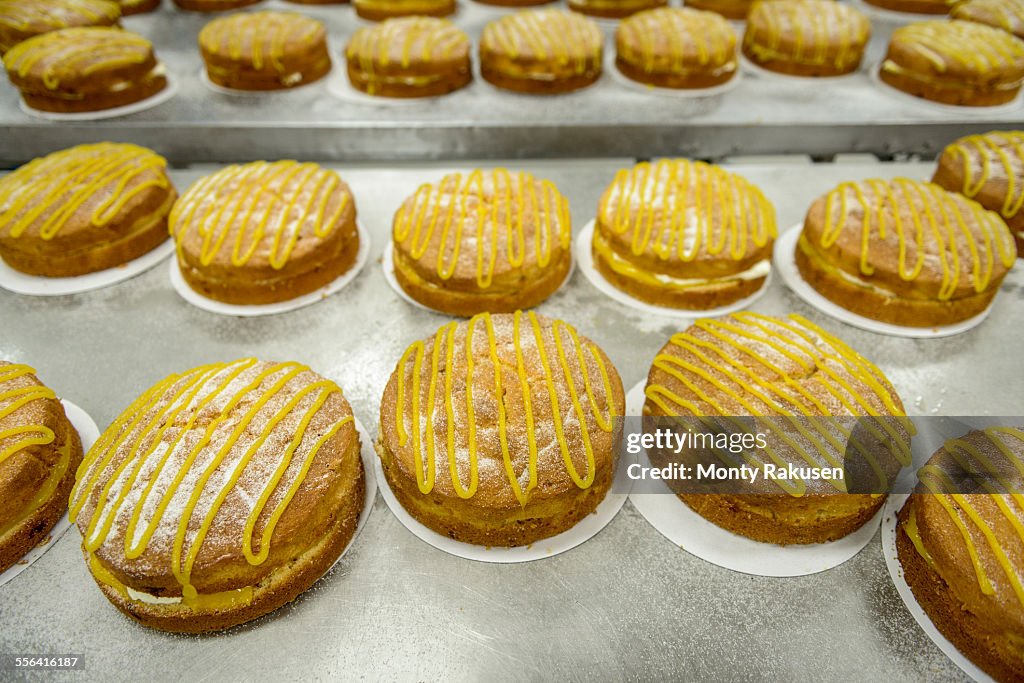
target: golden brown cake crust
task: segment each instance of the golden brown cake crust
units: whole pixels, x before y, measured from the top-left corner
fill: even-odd
[[[686,0],[685,6],[694,9],[714,12],[721,15],[730,20],[739,21],[745,20],[755,0]]]
[[[749,12],[743,43],[743,54],[754,63],[769,70],[796,76],[825,77],[844,75],[858,69],[871,33],[869,20],[863,13],[852,7],[830,0],[758,0]]]
[[[671,338],[654,359],[645,388],[644,416],[832,415],[850,429],[856,429],[858,415],[903,416],[903,404],[890,383],[875,366],[837,339],[798,315],[783,319],[743,311],[718,320],[705,319]],[[682,493],[678,496],[697,513],[724,529],[759,541],[786,545],[826,542],[848,535],[870,520],[884,502],[884,495],[844,493],[842,487],[825,480],[806,479],[793,482],[794,496],[780,484],[765,482],[751,494],[709,493]],[[892,456],[881,468],[888,480],[876,484],[884,491],[895,477],[899,462],[909,462],[909,432],[898,420],[880,421],[876,427],[893,438],[886,443]],[[803,467],[812,461],[829,468],[826,455],[812,449],[798,452],[774,437],[766,421],[766,435],[777,457]]]
[[[133,33],[110,27],[63,28],[21,42],[4,55],[4,64],[12,84],[18,88],[27,104],[36,109],[55,112],[79,112],[104,110],[144,100],[163,90],[167,83],[163,68],[157,61],[149,41]]]
[[[592,16],[606,18],[623,18],[642,11],[658,7],[663,7],[668,4],[667,0],[568,0],[568,5],[571,10]]]
[[[357,89],[371,95],[390,97],[424,97],[442,95],[468,85],[472,79],[470,54],[471,44],[467,35],[448,21],[430,17],[403,17],[385,21],[377,26],[359,29],[352,37],[345,50],[350,83]]]
[[[897,552],[905,577],[917,600],[937,629],[972,661],[998,681],[1024,681],[1024,600],[1011,582],[1019,580],[1024,561],[1024,542],[1016,529],[1024,520],[1020,505],[1007,491],[1020,492],[1019,464],[1024,455],[1024,434],[1019,427],[997,427],[971,433],[947,443],[919,473],[922,483],[908,499],[899,514],[897,529]],[[937,470],[947,471],[951,455],[974,462],[970,449],[1016,474],[1008,488],[996,483],[992,493],[979,493],[978,482],[963,482],[954,491],[942,484],[950,479],[931,477]],[[991,537],[979,525],[984,524]]]
[[[644,162],[620,171],[601,197],[595,224],[592,251],[596,267],[607,280],[630,295],[653,304],[700,310],[731,303],[758,290],[771,270],[769,262],[776,230],[774,209],[759,189],[741,177],[713,165],[681,159],[666,159],[653,164]]]
[[[383,21],[391,18],[416,16],[427,17],[445,17],[454,13],[456,9],[456,0],[351,0],[357,15],[362,18],[371,21]]]
[[[592,21],[574,13],[555,9],[521,11],[488,23],[484,28],[479,47],[482,78],[498,87],[519,92],[538,94],[555,94],[579,89],[594,83],[601,75],[604,36],[600,28]]]
[[[1024,0],[969,0],[955,4],[951,12],[952,18],[984,24],[1007,31],[1019,38],[1024,39]]]
[[[1019,94],[1024,75],[1024,42],[1001,30],[973,22],[934,20],[905,25],[894,31],[879,72],[882,81],[911,95],[946,104],[965,106],[992,106],[1012,101]]]
[[[299,364],[245,360],[202,367],[165,379],[144,394],[102,435],[79,472],[70,510],[81,532],[89,569],[114,603],[144,623],[159,629],[192,632],[223,628],[250,620],[279,606],[309,587],[333,562],[350,539],[364,504],[364,481],[359,439],[349,406],[336,385]]]
[[[0,180],[0,255],[9,266],[28,274],[52,277],[75,276],[115,267],[148,252],[167,239],[167,219],[177,195],[166,171],[166,160],[149,150],[131,144],[100,143],[70,148],[33,161]]]
[[[217,12],[237,9],[257,4],[263,0],[173,0],[174,4],[179,8],[184,10],[198,12]]]
[[[874,6],[891,11],[915,14],[930,15],[943,15],[948,13],[952,5],[955,0],[864,0],[865,3]]]
[[[872,179],[858,182],[846,182],[815,201],[809,208],[794,256],[803,278],[825,297],[843,307],[870,318],[901,325],[920,327],[951,324],[980,314],[991,302],[1017,256],[1013,237],[1000,217],[961,195],[951,193],[934,184],[903,178],[891,180]]]
[[[199,35],[199,45],[209,79],[214,84],[231,89],[260,91],[286,89],[311,83],[324,77],[331,70],[331,60],[328,52],[325,27],[321,22],[293,12],[258,11],[232,14],[212,21],[203,28]]]
[[[159,8],[162,0],[119,0],[121,7],[122,15],[126,16],[150,12]]]
[[[550,181],[537,179],[528,173],[497,170],[450,174],[434,184],[424,184],[398,208],[393,223],[393,258],[396,276],[404,291],[422,304],[449,314],[467,316],[482,312],[509,312],[537,305],[563,284],[571,266],[571,222],[567,200]]]
[[[79,437],[54,393],[42,384],[28,366],[0,361],[0,574],[16,563],[33,548],[45,541],[51,530],[67,509],[67,498],[74,480],[74,474],[82,459],[82,447]]]
[[[71,27],[100,26],[118,26],[122,8],[117,3],[109,0],[0,0],[0,57],[16,44],[40,34]]]
[[[950,191],[958,192],[976,201],[987,209],[999,213],[1020,242],[1020,237],[1024,230],[1024,131],[995,131],[982,135],[971,135],[955,141],[945,148],[938,161],[938,165],[932,181]],[[1018,257],[1024,256],[1018,245]]]
[[[178,262],[183,278],[196,290],[211,298],[233,304],[261,304],[293,299],[328,284],[353,266],[359,249],[355,201],[347,184],[335,172],[312,163],[282,161],[230,166],[193,184],[176,203],[168,223],[177,245]]]
[[[622,21],[615,32],[616,52],[616,65],[620,72],[635,81],[660,87],[684,89],[712,87],[730,81],[738,71],[736,56],[736,34],[727,21],[718,14],[685,8],[671,8],[667,7],[640,12]]]
[[[621,380],[604,352],[565,323],[528,313],[481,315],[469,321],[444,325],[435,336],[411,345],[397,365],[382,398],[377,451],[390,486],[409,513],[430,528],[457,540],[488,546],[524,545],[565,531],[598,505],[611,485],[615,467],[624,403]],[[500,381],[500,403],[495,399]]]

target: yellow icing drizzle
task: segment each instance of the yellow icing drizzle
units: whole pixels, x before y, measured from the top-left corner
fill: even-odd
[[[32,161],[0,180],[0,231],[14,238],[22,236],[31,227],[37,227],[38,237],[44,240],[52,240],[82,206],[103,190],[109,193],[105,200],[95,205],[90,218],[92,225],[101,227],[116,219],[135,197],[153,187],[170,189],[170,182],[165,172],[166,160],[147,149],[129,144],[100,143],[74,147]]]
[[[986,24],[997,27],[1021,37],[1024,33],[1024,0],[969,0],[965,2],[961,2],[954,7],[951,13],[953,18]]]
[[[396,413],[399,447],[411,443],[418,488],[425,495],[433,490],[437,477],[435,421],[438,417],[438,391],[443,391],[442,400],[446,426],[445,447],[449,475],[456,493],[460,498],[470,498],[476,493],[479,482],[476,441],[477,424],[473,400],[475,359],[482,345],[494,371],[494,395],[497,406],[499,439],[507,479],[518,501],[525,506],[538,481],[537,469],[538,453],[535,431],[534,399],[524,357],[524,341],[532,336],[533,346],[543,369],[542,393],[550,403],[555,434],[566,471],[580,489],[590,488],[596,477],[595,457],[587,424],[589,414],[599,429],[610,433],[614,427],[614,418],[622,412],[614,401],[610,376],[599,349],[593,344],[584,345],[571,325],[558,320],[553,321],[554,348],[545,342],[541,322],[535,313],[517,311],[513,316],[512,342],[516,359],[516,376],[505,378],[497,349],[498,342],[491,314],[477,314],[466,324],[464,348],[468,450],[469,483],[464,485],[459,476],[455,439],[456,408],[452,389],[458,325],[454,321],[437,330],[432,345],[426,408],[421,403],[423,391],[423,366],[426,361],[426,341],[416,341],[405,351],[398,364]],[[509,427],[503,397],[505,381],[518,381],[523,396],[525,427],[528,444],[528,482],[524,489],[514,471],[509,443]],[[579,472],[573,462],[566,435],[566,417],[558,397],[555,377],[559,372],[569,391],[572,413],[580,426],[587,465],[586,472]],[[587,357],[593,360],[601,380],[600,395],[588,369]],[[583,376],[583,392],[579,390],[573,371],[574,363]],[[600,410],[599,395],[608,405],[606,412]]]
[[[55,399],[55,393],[50,389],[41,385],[32,385],[18,388],[2,386],[19,378],[34,375],[34,368],[21,364],[2,364],[0,368],[0,421],[29,403],[39,400]],[[40,424],[31,424],[0,429],[0,443],[14,438],[14,441],[0,450],[0,464],[19,451],[34,445],[44,445],[52,443],[56,436],[50,428]]]
[[[986,494],[956,494],[957,486],[939,466],[929,463],[919,470],[919,479],[949,516],[959,532],[972,563],[981,592],[986,595],[995,595],[995,588],[982,563],[978,545],[975,540],[978,534],[1001,570],[1020,604],[1024,607],[1024,583],[994,531],[972,502],[973,497]],[[1019,541],[1024,545],[1024,493],[1016,483],[976,446],[964,438],[947,440],[943,449],[966,471],[975,471],[975,462],[990,474],[980,482],[988,492],[987,498],[992,501],[1015,532]],[[996,447],[1017,472],[1017,482],[1024,471],[1024,464],[1007,443],[1008,438],[1024,443],[1024,431],[1010,427],[990,427],[982,431],[990,443]]]
[[[83,25],[115,25],[122,14],[118,3],[105,0],[0,0],[0,31],[5,28],[16,32],[35,31],[42,32]]]
[[[630,169],[621,169],[601,198],[599,209],[600,225],[616,234],[628,234],[631,238],[631,251],[635,256],[650,252],[663,260],[674,259],[689,263],[702,254],[727,256],[735,260],[746,258],[752,247],[762,247],[777,235],[774,208],[759,189],[741,177],[704,162],[668,158],[653,164],[644,161]]]
[[[97,27],[81,27],[64,29],[40,35],[15,45],[4,55],[4,65],[8,72],[15,73],[24,78],[37,64],[44,63],[41,76],[45,87],[52,91],[60,87],[62,74],[76,73],[86,76],[100,71],[116,69],[146,62],[152,58],[152,45],[148,40],[136,34],[115,28]]]
[[[573,65],[575,73],[583,73],[595,63],[600,63],[604,37],[600,28],[592,21],[566,11],[554,9],[520,11],[487,24],[484,28],[481,40],[481,48],[506,55],[513,60],[532,61],[551,61],[560,66]]]
[[[945,73],[952,65],[988,74],[992,70],[1021,65],[1024,60],[1024,43],[1005,32],[985,25],[963,21],[932,20],[919,22],[900,27],[893,32],[892,42],[908,46],[928,62],[938,74]]]
[[[199,34],[199,42],[203,50],[211,54],[237,61],[249,61],[255,69],[262,70],[267,63],[280,74],[286,70],[283,61],[285,46],[289,44],[302,48],[306,48],[324,40],[325,30],[320,22],[297,13],[261,11],[235,14],[217,19],[206,25]]]
[[[988,288],[997,260],[1007,269],[1015,263],[1016,251],[1012,236],[1001,219],[975,202],[962,203],[938,185],[905,178],[891,180],[871,179],[864,181],[842,183],[825,197],[825,226],[820,239],[820,248],[829,249],[844,231],[860,231],[861,253],[859,269],[864,276],[873,276],[872,245],[878,241],[890,239],[889,233],[893,232],[898,243],[898,274],[903,281],[917,280],[928,258],[939,263],[942,276],[935,295],[941,300],[949,300],[958,289],[966,267],[975,292],[982,292]],[[901,214],[901,209],[909,209],[909,223]],[[960,264],[966,248],[969,262]]]
[[[548,265],[555,243],[568,250],[571,237],[571,223],[567,201],[550,181],[536,179],[526,172],[512,173],[500,167],[490,172],[475,170],[465,175],[457,173],[447,176],[438,184],[424,184],[396,213],[393,225],[393,239],[396,245],[403,243],[414,260],[421,260],[438,239],[436,272],[443,281],[453,277],[462,249],[475,242],[476,280],[480,288],[490,287],[501,250],[511,267],[521,267],[526,259],[526,233],[532,230],[536,263],[541,267]],[[499,239],[504,230],[504,240]]]
[[[787,432],[779,429],[780,422],[767,421],[762,423],[812,467],[817,467],[823,458],[832,467],[841,467],[832,454],[846,452],[845,443],[851,443],[871,466],[881,487],[887,486],[887,477],[874,456],[839,420],[819,421],[813,418],[834,414],[825,403],[800,383],[815,372],[818,386],[850,416],[899,417],[901,426],[912,434],[912,424],[902,416],[903,409],[879,370],[869,361],[809,321],[796,315],[781,319],[744,311],[719,320],[698,319],[692,329],[672,336],[670,345],[683,351],[686,358],[665,352],[656,355],[653,365],[691,391],[699,402],[682,397],[660,382],[647,383],[644,396],[666,416],[704,416],[757,415],[802,416],[806,419],[788,421],[814,447],[818,457],[793,440]],[[873,422],[859,421],[875,439],[886,443],[901,465],[910,465],[909,441],[886,419],[877,422],[887,434],[878,431]],[[806,481],[789,482],[773,480],[784,492],[797,496],[805,494],[807,487]],[[709,384],[741,408],[740,412],[702,390],[701,384]],[[796,377],[777,364],[785,359],[800,367]],[[763,452],[780,467],[787,463],[770,447]],[[778,378],[774,382],[763,378],[753,369],[759,366]],[[749,454],[744,455],[751,466],[763,468],[764,463]],[[828,480],[840,492],[847,491],[844,480]],[[701,337],[705,334],[713,338],[713,343]],[[741,429],[745,429],[738,420],[731,420]],[[838,430],[841,440],[832,432]]]
[[[864,47],[870,37],[870,22],[861,12],[832,0],[760,0],[753,5],[747,20],[747,28],[744,38],[745,48],[766,59],[778,58],[802,64],[817,65],[832,63],[838,68],[847,68],[860,62]]]
[[[666,70],[671,73],[682,74],[690,72],[694,55],[698,65],[735,66],[736,35],[725,19],[718,14],[685,8],[671,8],[665,7],[637,13],[623,20],[620,24],[616,34],[618,56],[630,62],[637,62],[647,72]]]
[[[346,59],[358,61],[360,69],[369,74],[393,64],[407,69],[414,60],[427,64],[448,60],[460,55],[468,57],[470,42],[466,34],[447,20],[428,17],[404,17],[387,20],[375,26],[358,29],[346,47]]]
[[[241,267],[250,261],[265,239],[270,235],[269,264],[276,270],[286,265],[300,237],[325,238],[338,227],[339,220],[351,200],[349,192],[337,192],[343,183],[337,173],[314,164],[291,161],[263,162],[229,166],[194,183],[173,207],[169,219],[169,231],[176,241],[180,260],[185,239],[193,232],[203,237],[199,259],[203,265],[209,265],[224,248],[230,250],[230,264]],[[339,198],[334,207],[330,206],[335,195]]]
[[[70,514],[74,522],[89,498],[99,501],[85,529],[83,547],[92,557],[108,538],[116,517],[126,504],[132,508],[125,534],[124,557],[137,560],[147,550],[171,503],[188,486],[187,502],[176,512],[177,524],[171,549],[171,570],[182,589],[183,603],[195,607],[244,600],[245,589],[209,596],[199,595],[190,580],[194,564],[226,498],[235,490],[243,473],[282,421],[298,414],[299,421],[277,464],[264,480],[260,492],[249,492],[255,499],[245,522],[241,543],[247,562],[255,567],[266,561],[275,527],[302,485],[321,447],[353,419],[352,415],[336,422],[317,439],[287,486],[282,483],[309,425],[331,395],[341,390],[330,380],[313,381],[294,393],[268,416],[266,406],[309,368],[295,362],[269,364],[254,374],[258,361],[251,358],[228,363],[210,364],[164,379],[142,395],[104,432],[82,462],[71,498]],[[256,544],[254,540],[256,524],[274,496],[277,501]],[[174,475],[160,499],[150,504],[155,483]],[[216,443],[216,451],[200,469],[195,462]],[[168,469],[174,454],[186,456],[175,473]],[[127,448],[130,455],[110,472],[114,457]],[[201,499],[212,501],[202,518],[195,517]],[[242,409],[228,434],[219,426]],[[110,575],[104,571],[99,577],[111,586]],[[254,375],[240,387],[246,372]],[[220,482],[211,484],[219,471]],[[185,452],[187,436],[192,444]],[[262,426],[256,431],[257,415]],[[128,501],[133,491],[139,496]]]
[[[961,160],[964,184],[960,190],[965,196],[973,198],[991,181],[1006,181],[1006,195],[999,213],[1007,219],[1018,214],[1024,204],[1024,131],[997,131],[981,135],[972,135],[958,140],[948,147],[945,153]]]

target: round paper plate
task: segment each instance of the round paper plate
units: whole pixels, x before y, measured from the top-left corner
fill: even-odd
[[[561,534],[537,541],[531,545],[514,547],[488,547],[457,541],[432,530],[413,518],[401,505],[390,488],[381,466],[379,458],[375,457],[374,464],[382,495],[390,510],[402,524],[419,539],[440,550],[456,556],[475,561],[506,564],[528,562],[554,556],[572,549],[593,537],[612,521],[624,504],[628,494],[614,491],[628,491],[624,466],[618,469],[613,486],[593,513],[580,520],[576,525]]]
[[[633,91],[686,100],[702,99],[720,96],[737,88],[742,81],[743,73],[738,69],[734,76],[727,82],[714,87],[695,89],[685,89],[658,87],[633,80],[617,69],[614,54],[608,54],[605,63],[605,69],[610,75],[614,82]]]
[[[200,67],[198,74],[199,81],[208,89],[219,94],[238,97],[263,97],[280,96],[291,92],[304,90],[313,86],[320,85],[333,76],[332,72],[319,79],[292,87],[269,90],[246,90],[230,88],[213,83],[210,79],[205,67]]]
[[[692,510],[665,486],[665,493],[630,494],[631,503],[657,531],[685,551],[715,565],[745,574],[775,577],[790,577],[814,574],[839,566],[859,553],[873,538],[882,518],[882,510],[858,530],[839,540],[819,544],[783,546],[759,542],[734,534],[711,523]],[[645,382],[641,381],[628,392],[626,404],[626,415],[642,415]]]
[[[368,234],[361,222],[357,221],[357,229],[360,241],[359,250],[354,264],[349,270],[321,289],[286,301],[269,304],[245,305],[229,304],[211,299],[193,290],[183,278],[176,258],[169,261],[169,274],[172,285],[177,293],[189,303],[203,310],[221,315],[241,317],[253,317],[273,315],[299,309],[316,303],[338,292],[355,279],[369,258],[370,242]]]
[[[905,606],[931,641],[958,667],[978,683],[994,683],[992,678],[964,656],[953,644],[940,633],[918,602],[904,576],[903,569],[899,561],[896,545],[898,514],[910,494],[891,495],[883,509],[883,515],[881,539],[883,556],[892,581]]]
[[[740,59],[743,70],[763,79],[773,79],[783,82],[812,84],[817,83],[841,83],[856,77],[861,74],[860,67],[851,73],[835,76],[803,76],[781,73],[767,69],[753,62],[744,55],[740,55]]]
[[[30,566],[46,553],[68,530],[72,526],[66,511],[44,541],[35,547],[18,562],[0,574],[0,586],[10,581]],[[66,399],[60,400],[64,407],[66,415],[78,433],[82,444],[83,453],[87,453],[99,436],[99,431],[97,425],[83,409]]]
[[[876,333],[905,338],[937,338],[951,336],[965,332],[981,324],[989,314],[991,307],[976,316],[964,321],[950,325],[924,328],[901,326],[874,320],[849,311],[834,303],[819,293],[803,279],[796,265],[794,256],[797,243],[803,226],[797,225],[783,233],[776,242],[773,257],[775,270],[779,273],[786,286],[806,302],[823,313],[850,325]]]
[[[771,284],[772,276],[770,272],[761,288],[750,296],[728,305],[706,310],[689,310],[658,306],[641,301],[622,291],[610,283],[596,270],[591,249],[595,220],[590,220],[576,238],[575,251],[581,272],[599,291],[621,304],[646,313],[681,320],[693,320],[699,318],[717,317],[748,308],[766,292]]]
[[[444,98],[457,94],[475,86],[472,81],[464,87],[446,94],[427,97],[411,97],[407,98],[395,97],[373,96],[360,91],[352,86],[345,71],[339,69],[337,73],[330,75],[327,80],[327,89],[330,94],[344,101],[370,106],[395,107],[427,106]]]
[[[149,252],[133,260],[119,266],[81,276],[69,277],[44,277],[28,275],[15,270],[0,259],[0,288],[20,294],[35,296],[57,296],[81,293],[107,287],[132,278],[154,267],[173,253],[175,249],[173,241],[168,240]]]

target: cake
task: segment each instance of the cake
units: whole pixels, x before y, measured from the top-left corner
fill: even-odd
[[[360,441],[350,406],[335,383],[294,362],[272,363],[251,358],[199,367],[161,380],[137,399],[102,434],[81,465],[71,499],[71,518],[82,534],[82,550],[89,570],[104,595],[123,613],[144,626],[167,631],[193,633],[224,629],[255,619],[291,601],[314,584],[332,566],[352,539],[364,504],[365,478],[360,453]]]
[[[550,181],[537,179],[528,173],[497,170],[449,174],[436,183],[423,185],[403,203],[394,216],[392,236],[395,277],[404,291],[415,300],[428,307],[451,315],[468,316],[483,312],[505,313],[538,305],[556,291],[566,279],[571,269],[571,224],[567,200]]]
[[[10,79],[28,106],[41,111],[67,113],[99,111],[132,104],[156,95],[168,85],[164,67],[157,60],[150,42],[137,34],[111,27],[84,27],[62,29],[40,35],[17,44],[4,55],[4,65]]]
[[[351,0],[284,0],[287,2],[295,4],[308,5],[323,5],[342,4],[346,4]]]
[[[946,15],[956,0],[863,0],[866,4],[892,11],[913,14]]]
[[[447,323],[429,338],[413,343],[403,354],[383,393],[376,447],[387,482],[400,504],[418,521],[438,533],[458,541],[487,546],[524,546],[565,531],[595,510],[613,484],[625,402],[620,378],[605,353],[566,323],[527,312],[508,314],[481,314],[468,321]]]
[[[130,144],[98,143],[70,148],[33,161],[0,179],[0,256],[8,266],[30,275],[52,277],[76,276],[119,266],[151,251],[167,239],[167,218],[178,195],[166,172],[166,160],[147,149]]]
[[[616,19],[625,17],[641,11],[664,6],[668,4],[668,0],[568,0],[568,5],[571,10],[591,16]]]
[[[933,20],[906,25],[894,31],[879,72],[880,79],[892,87],[917,97],[945,104],[967,106],[991,106],[1009,103],[1016,98],[1024,81],[1024,42],[1005,31],[974,22]]]
[[[261,91],[286,89],[311,83],[325,76],[331,70],[331,60],[328,51],[326,30],[321,22],[292,12],[259,11],[233,14],[216,19],[205,26],[199,34],[199,44],[209,80],[215,85],[238,90]]]
[[[68,419],[62,405],[53,392],[38,380],[33,369],[27,366],[0,361],[0,574],[20,561],[23,556],[48,538],[51,531],[68,508],[68,496],[74,483],[75,472],[82,459],[82,447],[78,433]]]
[[[745,20],[755,0],[685,0],[685,6],[692,9],[714,12],[719,14],[728,19],[735,21],[740,21]]]
[[[966,136],[949,145],[940,156],[935,174],[932,181],[948,190],[960,193],[978,202],[985,208],[1000,214],[1015,237],[1019,257],[1024,257],[1024,131],[998,131],[980,135]]]
[[[666,159],[654,163],[642,162],[629,169],[621,169],[600,198],[591,247],[596,269],[607,281],[630,296],[655,305],[681,309],[704,310],[734,303],[760,290],[768,276],[776,229],[774,208],[758,188],[741,177],[716,166],[682,159]]]
[[[173,0],[175,5],[179,8],[185,10],[199,12],[217,12],[237,9],[256,4],[262,0]]]
[[[382,21],[389,18],[409,16],[420,16],[443,17],[453,14],[456,9],[456,0],[351,0],[358,17],[372,21]]]
[[[597,81],[601,74],[604,36],[600,28],[592,21],[574,13],[556,9],[516,11],[484,26],[479,48],[480,54],[481,74],[485,80],[500,88],[532,94],[555,94],[581,89]]]
[[[871,32],[870,22],[864,14],[850,6],[831,0],[757,0],[749,14],[743,41],[743,53],[752,63],[771,71],[797,76],[826,77],[843,75],[858,70]]]
[[[229,166],[192,184],[175,205],[169,220],[169,229],[176,242],[180,273],[187,284],[205,297],[231,304],[264,304],[289,300],[324,287],[354,267],[360,244],[356,223],[356,205],[348,185],[333,171],[312,164],[292,161],[260,162]]]
[[[32,37],[64,28],[98,26],[118,26],[121,15],[120,5],[109,0],[0,0],[0,57],[16,44]]]
[[[984,24],[1004,30],[1024,40],[1024,0],[967,0],[955,4],[951,12],[951,18]]]
[[[685,8],[669,8],[665,7],[640,12],[622,20],[615,33],[617,69],[627,77],[640,83],[665,88],[687,89],[712,87],[726,83],[738,73],[736,53],[736,34],[726,20],[718,14]]]
[[[896,534],[897,555],[905,578],[916,600],[938,631],[971,661],[998,682],[1020,681],[1024,670],[1024,590],[1021,583],[1024,572],[1024,516],[1021,474],[1024,470],[1024,431],[1019,427],[992,427],[949,440],[919,472],[920,483],[899,512]]]
[[[526,7],[547,4],[554,2],[556,0],[473,0],[481,4],[505,7]]]
[[[402,98],[439,96],[464,87],[472,81],[471,42],[467,35],[447,20],[429,17],[403,17],[387,20],[375,26],[356,30],[345,50],[349,80],[354,88],[371,95]]]
[[[841,341],[798,315],[779,318],[743,311],[717,320],[699,318],[692,327],[671,337],[653,361],[645,388],[645,430],[669,417],[695,418],[720,428],[739,421],[738,416],[758,416],[752,423],[766,440],[763,449],[748,448],[746,463],[765,471],[764,464],[800,466],[795,477],[769,479],[768,473],[750,486],[735,486],[719,493],[683,492],[676,494],[691,510],[725,530],[761,542],[783,545],[829,542],[846,536],[863,526],[879,511],[901,467],[910,463],[910,427],[898,395],[880,370]],[[864,468],[870,463],[871,480],[854,489],[846,477],[816,478],[813,473],[837,467],[844,472]],[[708,450],[697,453],[706,466],[715,464],[717,455]]]
[[[161,0],[118,0],[121,7],[122,15],[132,15],[150,12],[156,9],[160,6]]]
[[[974,201],[930,183],[904,178],[844,182],[818,199],[810,206],[794,254],[801,277],[824,297],[843,308],[867,318],[908,327],[929,327],[954,324],[977,316],[987,309],[1016,258],[1015,240],[1003,220]]]

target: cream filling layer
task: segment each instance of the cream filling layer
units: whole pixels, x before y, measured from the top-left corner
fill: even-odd
[[[883,62],[881,69],[892,74],[903,76],[918,82],[940,88],[962,90],[1013,90],[1021,87],[1024,79],[986,84],[972,84],[957,80],[930,77],[908,69],[888,59]]]
[[[639,268],[618,254],[611,248],[607,238],[595,231],[593,248],[615,272],[631,279],[670,289],[688,289],[739,281],[748,281],[767,277],[771,269],[770,261],[765,258],[746,270],[719,278],[681,278],[661,273],[656,273]]]

